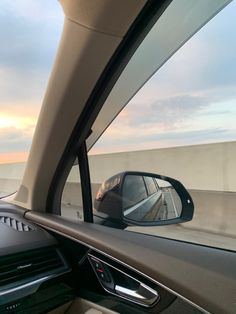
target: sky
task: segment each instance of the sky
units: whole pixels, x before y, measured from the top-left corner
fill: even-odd
[[[0,37],[1,41],[0,52],[0,163],[19,162],[26,160],[40,109],[59,41],[62,29],[64,17],[60,5],[58,1],[38,0],[17,0],[11,1],[5,0],[1,0],[0,7]]]
[[[177,52],[152,78],[136,95],[108,129],[90,153],[102,153],[187,145],[236,140],[235,118],[236,114],[236,59],[236,21],[235,17],[236,7],[236,0],[222,11]],[[1,0],[0,9],[0,37],[1,41],[0,54],[0,163],[21,162],[26,160],[40,109],[59,41],[63,25],[63,12],[57,0],[16,0],[12,1]]]
[[[161,148],[219,142],[236,140],[236,129],[235,125],[236,117],[236,23],[235,15],[236,9],[236,1],[234,0],[196,34],[166,62],[162,68],[152,77],[127,105],[106,131],[91,151],[91,154]]]

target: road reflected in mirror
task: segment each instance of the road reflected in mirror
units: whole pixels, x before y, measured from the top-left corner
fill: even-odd
[[[124,181],[122,189],[123,214],[125,218],[133,221],[140,222],[152,222],[164,220],[168,220],[177,218],[181,216],[182,208],[182,204],[180,198],[177,193],[173,187],[169,182],[149,176],[131,175],[126,175]]]

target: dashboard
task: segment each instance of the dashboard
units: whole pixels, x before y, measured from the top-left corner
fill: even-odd
[[[58,243],[53,236],[41,228],[25,220],[23,217],[16,213],[1,211],[0,214],[0,313],[19,313],[35,306],[36,303],[41,304],[38,311],[42,312],[45,310],[42,304],[49,300],[45,297],[48,293],[43,296],[41,288],[45,286],[48,290],[47,282],[52,282],[57,278],[70,272],[71,270],[58,245]],[[60,296],[60,289],[56,288],[57,292]],[[34,296],[30,300],[29,296]],[[66,288],[61,286],[62,290]],[[54,305],[53,303],[49,308]]]
[[[86,309],[91,307],[96,309],[100,306],[100,313],[130,313],[134,314],[149,313],[171,313],[176,306],[186,313],[202,313],[162,287],[145,275],[125,265],[101,252],[51,230],[46,230],[24,218],[22,211],[16,208],[6,208],[0,204],[0,313],[33,313],[37,314],[46,313],[65,306],[67,310],[59,313],[70,313],[67,307],[76,304],[75,313],[87,313]],[[90,304],[81,306],[81,299]],[[106,312],[108,308],[110,312]]]

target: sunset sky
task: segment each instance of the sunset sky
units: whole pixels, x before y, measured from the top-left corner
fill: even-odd
[[[159,148],[236,140],[236,21],[235,17],[236,7],[236,1],[233,1],[186,43],[149,81],[135,96],[106,131],[91,152],[90,154]]]
[[[101,153],[154,148],[235,140],[236,136],[235,118],[236,114],[236,35],[236,21],[235,17],[236,7],[236,1],[233,2],[177,52],[153,77],[133,99],[123,111],[92,150],[93,153]],[[0,11],[0,36],[1,40],[0,55],[0,163],[17,162],[26,160],[52,65],[55,55],[63,25],[63,13],[57,0],[17,0],[11,1],[1,0]]]
[[[0,163],[25,161],[27,157],[42,101],[59,40],[63,24],[63,13],[58,1],[38,0],[17,0],[11,1],[5,0],[1,0],[0,9],[0,37],[1,41],[0,54]]]

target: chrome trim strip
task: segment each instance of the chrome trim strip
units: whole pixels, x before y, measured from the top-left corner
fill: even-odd
[[[58,248],[55,248],[56,253],[57,251],[58,256],[61,260],[62,264],[59,268],[58,266],[55,271],[51,270],[49,271],[45,271],[41,274],[40,274],[26,278],[23,280],[16,282],[18,281],[12,283],[13,285],[16,284],[16,285],[10,288],[5,288],[8,286],[1,286],[0,289],[0,305],[3,304],[14,301],[23,297],[25,297],[35,292],[36,292],[40,285],[44,282],[62,275],[67,273],[71,271],[71,269],[68,264],[64,257]],[[23,265],[17,267],[21,268],[26,268],[31,266],[33,264],[28,264],[21,266]]]
[[[157,292],[154,289],[152,293],[152,290],[151,292],[149,287],[143,284],[140,284],[140,286],[138,290],[134,290],[118,285],[115,286],[115,290],[118,296],[123,296],[129,298],[130,296],[130,301],[135,302],[137,302],[134,300],[140,300],[140,304],[141,304],[144,306],[153,306],[157,301],[159,296]],[[139,291],[141,290],[144,290],[143,294]],[[146,292],[146,296],[145,294]],[[151,294],[151,298],[150,296]]]
[[[62,272],[60,272],[53,274],[45,276],[27,283],[8,289],[1,291],[0,289],[0,297],[11,293],[16,292],[23,289],[28,288],[32,286],[32,289],[35,285],[37,287],[43,282],[53,278],[57,277],[66,273],[70,272],[71,270],[69,267],[68,269]],[[1,301],[0,303],[1,305]]]
[[[31,263],[29,264],[17,266],[18,271],[19,270],[27,268],[32,266],[34,264]]]
[[[210,312],[204,309],[190,300],[168,287],[156,280],[152,278],[138,270],[133,267],[102,251],[90,245],[83,241],[77,239],[64,233],[39,223],[31,220],[32,219],[27,219],[38,225],[48,230],[50,230],[65,237],[88,247],[93,250],[98,252],[117,262],[134,271],[160,286],[169,292],[180,298],[194,307],[201,311],[205,314],[211,314]]]

